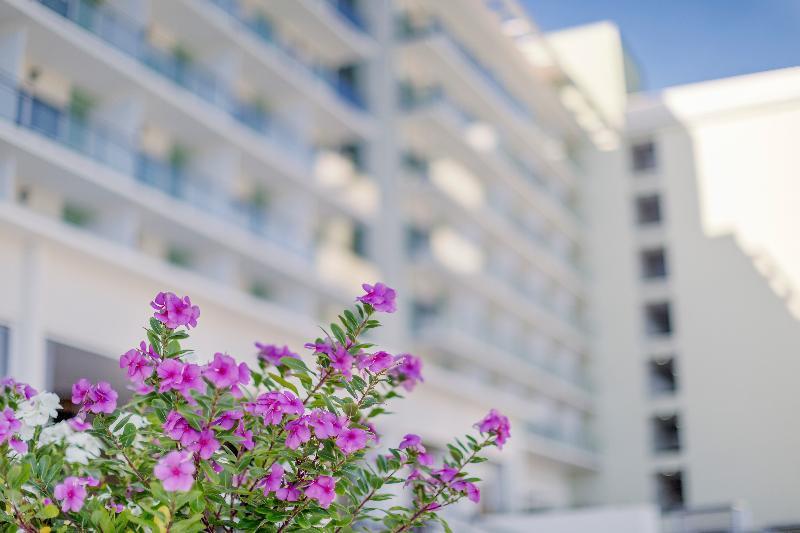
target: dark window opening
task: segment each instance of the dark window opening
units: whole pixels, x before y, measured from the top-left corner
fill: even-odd
[[[683,473],[679,471],[671,472],[658,472],[655,476],[657,499],[659,504],[663,510],[677,509],[683,507],[685,503],[683,481]]]
[[[653,440],[653,448],[655,452],[676,452],[681,450],[680,441],[679,421],[677,415],[668,415],[666,416],[656,416],[651,420]]]
[[[669,303],[665,302],[649,304],[645,306],[645,329],[647,334],[655,336],[662,335],[670,335],[673,331],[673,326],[671,318],[670,307]]]
[[[665,278],[667,275],[666,257],[664,248],[660,247],[657,248],[640,251],[640,266],[643,279],[654,279]]]
[[[352,237],[352,242],[351,244],[353,253],[360,257],[368,258],[368,229],[363,223],[357,223],[353,226]]]
[[[650,390],[651,394],[655,395],[672,394],[677,390],[677,371],[674,358],[666,359],[653,359],[648,364],[648,370]]]
[[[656,168],[656,150],[653,142],[646,142],[631,146],[631,152],[632,166],[634,171],[641,172],[652,170]]]
[[[662,218],[660,198],[658,195],[648,195],[646,196],[641,196],[636,198],[636,217],[637,223],[641,225],[661,223]]]

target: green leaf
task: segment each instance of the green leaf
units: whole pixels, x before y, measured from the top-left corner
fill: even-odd
[[[345,335],[342,329],[336,323],[331,323],[330,326],[334,336],[338,340],[341,345],[346,346],[347,343]]]
[[[279,375],[274,373],[270,373],[269,376],[271,379],[289,389],[299,396],[299,393],[295,385],[285,379]],[[287,357],[283,359],[288,359]]]
[[[284,365],[292,369],[299,372],[308,373],[314,374],[307,366],[302,360],[296,358],[290,357],[284,357],[280,359],[280,364]]]

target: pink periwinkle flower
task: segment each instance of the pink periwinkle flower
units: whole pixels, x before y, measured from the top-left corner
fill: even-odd
[[[80,416],[76,416],[68,420],[68,424],[70,428],[77,432],[82,432],[87,430],[92,427],[91,423],[87,422],[84,417]]]
[[[120,368],[126,369],[128,378],[132,381],[137,383],[141,383],[151,375],[153,366],[150,358],[146,357],[138,349],[131,349],[120,357]]]
[[[296,353],[292,352],[287,345],[281,346],[256,342],[255,345],[258,350],[258,358],[263,361],[270,363],[276,366],[281,364],[281,358],[287,357],[291,358],[300,359],[300,356]]]
[[[422,475],[420,471],[415,468],[411,471],[404,484],[404,487],[406,487],[414,482],[415,480],[422,479]]]
[[[88,379],[84,378],[80,378],[77,382],[73,384],[72,389],[72,396],[71,400],[74,405],[82,405],[88,393],[91,388],[91,383]]]
[[[319,476],[306,488],[304,492],[307,497],[315,500],[319,503],[320,507],[327,509],[336,496],[335,490],[336,482],[331,476]]]
[[[443,482],[448,484],[455,478],[458,473],[458,470],[452,467],[446,465],[442,468],[434,471],[431,473]]]
[[[425,447],[422,444],[421,437],[415,434],[406,434],[403,439],[400,443],[398,447],[400,449],[409,449],[414,450],[420,453],[425,453],[426,451]]]
[[[461,492],[466,492],[467,498],[475,503],[479,503],[480,499],[480,490],[474,483],[462,480],[458,480],[451,483],[450,486],[452,489]]]
[[[79,480],[81,484],[91,487],[95,488],[100,486],[100,480],[90,475],[91,476],[80,477]]]
[[[305,348],[313,350],[313,353],[321,353],[330,354],[333,346],[331,341],[327,340],[318,340],[313,343],[306,343],[304,346]]]
[[[167,435],[173,440],[180,441],[186,432],[192,429],[187,421],[181,416],[179,412],[173,410],[168,413],[165,421],[162,427]]]
[[[429,467],[433,465],[433,456],[426,452],[422,452],[417,455],[416,459],[419,464],[425,466]]]
[[[299,501],[302,492],[298,489],[296,484],[291,483],[286,486],[279,488],[276,492],[276,497],[278,500],[290,502]]]
[[[376,445],[380,443],[380,437],[374,424],[367,420],[362,420],[360,424],[366,427],[367,436],[369,440],[373,440]]]
[[[309,441],[311,437],[311,431],[308,425],[308,421],[307,417],[303,416],[289,422],[285,426],[287,434],[286,440],[285,442],[287,447],[291,449],[297,449],[302,444]]]
[[[357,298],[357,300],[370,305],[377,311],[392,313],[396,311],[396,291],[382,283],[378,282],[374,286],[367,284],[362,284],[365,294]]]
[[[253,438],[253,433],[251,430],[247,430],[242,422],[240,420],[239,424],[234,432],[234,435],[240,438],[242,446],[247,450],[251,450],[254,449],[255,445]]]
[[[410,392],[414,389],[417,383],[424,381],[421,373],[422,365],[421,359],[410,354],[401,354],[394,357],[397,365],[390,370],[389,374],[397,379],[403,387],[405,389]]]
[[[335,444],[342,452],[348,455],[366,447],[367,438],[367,434],[364,430],[356,428],[350,428],[341,432],[336,439]]]
[[[474,425],[482,433],[491,433],[496,435],[495,444],[501,449],[510,436],[510,423],[508,418],[500,413],[495,409],[491,409],[489,413],[480,421]]]
[[[355,359],[344,346],[338,345],[329,355],[332,367],[340,372],[345,380],[350,381],[352,378],[352,368]]]
[[[203,371],[203,376],[210,381],[218,388],[228,388],[235,389],[237,394],[241,395],[238,385],[247,385],[250,381],[250,370],[244,362],[237,365],[233,357],[220,353],[216,353],[212,362],[207,365]]]
[[[284,472],[284,468],[276,463],[271,466],[269,475],[258,482],[257,486],[262,489],[264,496],[268,496],[272,492],[276,492],[281,488]]]
[[[314,429],[314,433],[318,439],[324,439],[337,436],[339,432],[335,425],[337,421],[337,416],[329,411],[321,409],[315,409],[308,415],[308,424]]]
[[[108,382],[102,381],[93,386],[86,378],[81,378],[72,387],[72,403],[81,407],[80,408],[96,414],[102,413],[107,414],[113,413],[116,408],[118,395]]]
[[[180,326],[185,326],[188,328],[197,326],[197,320],[200,314],[199,306],[193,305],[188,295],[182,298],[170,292],[159,292],[151,303],[151,307],[155,310],[154,317],[164,324],[167,328],[174,329]]]
[[[172,492],[177,491],[184,492],[188,492],[191,488],[193,484],[193,475],[195,471],[195,467],[192,460],[192,455],[186,451],[172,451],[160,459],[154,468],[153,472],[155,477],[162,481],[163,486],[166,491]]]
[[[222,415],[213,422],[213,425],[217,426],[226,431],[232,429],[236,424],[240,420],[244,417],[244,413],[240,410],[230,410],[222,413]]]
[[[14,379],[10,377],[0,379],[0,388],[9,389],[22,396],[28,401],[39,393],[36,389],[25,383],[18,382]]]
[[[384,351],[379,351],[372,354],[359,355],[357,358],[357,367],[361,370],[368,369],[370,372],[377,373],[381,372],[391,367],[394,363],[394,357],[390,354]]]
[[[26,454],[28,450],[28,444],[13,435],[22,428],[22,423],[17,419],[13,410],[7,407],[0,414],[0,444],[7,441],[11,447],[18,453],[22,455]]]
[[[72,511],[77,512],[82,509],[87,492],[83,484],[79,478],[70,475],[54,488],[54,495],[57,500],[62,501],[61,512],[68,512]]]
[[[254,415],[261,416],[265,424],[270,425],[276,425],[281,422],[285,414],[292,415],[302,415],[305,410],[303,403],[295,395],[288,391],[281,392],[277,391],[272,391],[259,395],[254,402],[245,405],[245,409]]]
[[[185,432],[181,441],[187,449],[197,453],[201,459],[209,459],[221,446],[213,430],[209,429],[205,429],[199,432],[192,429]]]
[[[176,359],[166,359],[159,364],[157,370],[157,374],[161,381],[159,388],[159,392],[165,392],[169,390],[175,390],[181,393],[188,401],[191,397],[188,393],[192,390],[204,391],[205,385],[201,377],[202,370],[198,365],[189,363],[185,364]]]

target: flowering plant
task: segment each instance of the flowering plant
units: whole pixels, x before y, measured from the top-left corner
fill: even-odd
[[[157,531],[178,533],[200,531],[302,531],[311,529],[338,532],[378,526],[387,531],[402,532],[439,518],[437,511],[465,497],[477,503],[481,493],[465,468],[485,460],[480,453],[488,446],[502,447],[509,435],[508,419],[493,410],[476,425],[477,435],[455,440],[441,465],[435,466],[420,437],[411,433],[386,453],[377,453],[378,436],[372,420],[385,413],[385,404],[422,381],[420,360],[409,354],[392,355],[361,339],[364,333],[379,326],[375,313],[395,311],[395,291],[379,283],[365,288],[353,309],[346,310],[322,337],[306,345],[314,357],[311,365],[288,348],[258,343],[258,370],[218,352],[208,364],[194,363],[191,351],[183,347],[190,328],[197,326],[200,311],[188,298],[162,292],[155,297],[146,340],[121,356],[120,362],[135,392],[131,401],[119,408],[117,392],[107,383],[82,379],[73,385],[71,401],[80,409],[75,418],[51,424],[60,407],[58,396],[7,379],[0,383],[0,523],[3,531]],[[408,506],[382,503],[406,490]]]

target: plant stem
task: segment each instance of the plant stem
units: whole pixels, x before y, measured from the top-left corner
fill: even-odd
[[[279,528],[276,533],[282,533],[287,526],[296,518],[298,514],[308,506],[311,500],[307,499],[303,504],[304,505],[297,506],[293,512],[290,516]]]
[[[398,468],[394,470],[383,478],[380,486],[372,489],[361,501],[356,508],[352,511],[353,523],[357,520],[359,512],[366,504],[387,481],[393,477],[404,465],[402,463]],[[334,533],[340,533],[344,526],[340,526],[334,530]]]

